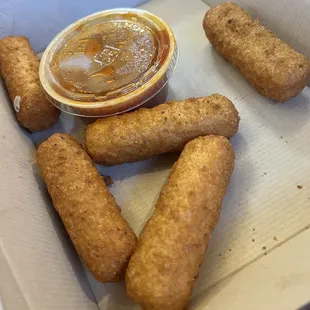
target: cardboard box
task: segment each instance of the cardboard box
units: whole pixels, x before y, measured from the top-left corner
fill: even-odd
[[[214,51],[205,37],[202,27],[202,19],[209,6],[200,0],[153,0],[142,7],[160,16],[170,24],[175,34],[180,51],[180,59],[168,90],[168,99],[176,99],[220,93],[231,99],[239,110],[241,118],[240,131],[232,140],[236,155],[236,166],[223,206],[221,218],[215,230],[203,265],[195,287],[190,309],[296,309],[309,300],[310,272],[310,233],[308,229],[310,224],[310,145],[309,141],[310,123],[310,90],[307,86],[301,94],[284,104],[276,103],[263,97],[228,63]],[[41,179],[35,161],[35,147],[54,132],[69,132],[81,140],[84,126],[80,119],[63,114],[59,123],[51,129],[39,134],[30,134],[20,128],[15,119],[3,85],[0,86],[0,170],[0,293],[5,310],[18,309],[41,310],[57,309],[102,310],[125,310],[140,309],[126,298],[124,283],[104,285],[97,282],[84,270],[51,203]],[[167,155],[137,163],[108,168],[97,167],[115,180],[111,190],[126,217],[138,235],[151,214],[161,188],[175,159],[175,155]],[[310,45],[308,41],[310,25],[310,5],[308,1],[244,1],[239,2],[279,35],[310,58]],[[210,5],[219,1],[209,0]]]

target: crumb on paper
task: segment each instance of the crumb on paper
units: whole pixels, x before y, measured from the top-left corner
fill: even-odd
[[[289,141],[285,140],[286,143],[289,143],[287,142]]]
[[[232,250],[230,247],[229,249],[230,253]]]
[[[267,175],[267,172],[262,173],[265,175]]]
[[[302,185],[297,185],[298,190],[299,189],[302,189],[303,188]]]
[[[265,252],[264,255],[267,255],[267,252]]]
[[[255,239],[252,239],[252,242],[255,242]]]
[[[283,139],[283,136],[280,136],[280,139]]]
[[[221,253],[217,255],[219,256],[220,258],[222,254]]]
[[[266,250],[267,249],[265,245],[264,247],[263,245],[262,250]]]
[[[255,228],[253,228],[253,231],[255,231]]]
[[[111,177],[109,176],[103,176],[104,182],[105,182],[107,186],[114,184],[114,183]]]
[[[275,235],[273,239],[274,241],[278,241],[277,237]]]

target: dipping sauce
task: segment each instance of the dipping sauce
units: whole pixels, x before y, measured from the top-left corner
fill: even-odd
[[[40,79],[43,87],[51,101],[59,108],[67,112],[84,116],[92,116],[99,117],[123,112],[139,106],[154,96],[166,84],[174,69],[177,57],[177,49],[175,39],[169,26],[156,16],[144,11],[136,9],[120,9],[106,11],[89,16],[68,27],[53,40],[43,55],[40,67]]]
[[[94,94],[103,95],[110,91],[121,88],[129,84],[133,81],[138,78],[152,66],[156,60],[158,52],[158,39],[148,28],[141,24],[127,21],[120,20],[118,21],[105,22],[97,25],[85,26],[78,35],[71,39],[59,52],[55,54],[51,67],[54,75],[60,85],[66,89],[77,93]]]

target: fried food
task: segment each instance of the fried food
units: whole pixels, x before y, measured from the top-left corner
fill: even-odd
[[[194,283],[198,275],[200,265],[202,264],[211,234],[219,219],[221,204],[227,188],[234,164],[234,154],[231,144],[226,138],[217,136],[206,136],[194,139],[187,144],[173,168],[168,179],[161,192],[153,215],[144,228],[136,250],[131,259],[126,274],[127,294],[145,310],[182,310],[188,304]]]
[[[0,40],[0,64],[1,74],[3,78],[19,124],[32,132],[40,131],[48,128],[56,122],[61,112],[53,106],[47,99],[41,86],[39,79],[39,61],[31,47],[27,38],[10,36]]]
[[[210,42],[220,54],[235,66],[244,76],[262,95],[281,102],[284,102],[296,95],[306,86],[307,78],[310,73],[310,64],[306,57],[296,51],[286,43],[276,37],[273,33],[251,17],[248,13],[235,3],[225,3],[216,6],[208,11],[203,20],[203,25],[206,35]]]
[[[121,215],[121,211],[114,198],[109,192],[102,178],[82,146],[73,138],[66,134],[55,134],[40,145],[37,154],[37,161],[51,197],[55,208],[59,214],[70,237],[78,253],[88,269],[99,282],[113,282],[122,279],[129,260],[136,246],[137,238],[125,219]]]
[[[223,96],[215,94],[208,97],[192,98],[181,101],[169,102],[150,109],[143,108],[133,112],[98,120],[87,128],[86,133],[86,148],[91,157],[97,162],[107,165],[115,165],[127,162],[132,162],[144,160],[153,156],[169,152],[181,151],[187,142],[197,137],[211,134],[229,137],[233,136],[238,130],[239,120],[238,112],[230,100]]]

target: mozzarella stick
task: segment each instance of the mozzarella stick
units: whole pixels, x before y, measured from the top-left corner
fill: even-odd
[[[206,14],[203,21],[203,25],[206,35],[210,42],[220,54],[235,66],[244,76],[262,95],[281,102],[284,102],[296,95],[306,86],[307,81],[310,71],[310,64],[306,57],[296,51],[286,43],[276,37],[273,33],[251,17],[248,13],[235,3],[223,3],[209,10]]]
[[[48,128],[56,122],[61,112],[53,106],[47,99],[41,86],[39,79],[39,61],[31,47],[27,38],[23,37],[15,37],[11,36],[0,40],[0,64],[1,74],[4,81],[18,121],[20,125],[32,132],[40,131]]]
[[[238,112],[230,100],[223,96],[215,94],[208,97],[192,98],[181,101],[169,102],[150,109],[143,108],[133,112],[98,120],[87,128],[86,133],[86,148],[92,158],[97,162],[107,165],[113,165],[144,160],[153,156],[169,152],[181,151],[187,142],[197,137],[211,134],[229,137],[233,136],[238,130],[239,120]]]
[[[231,144],[226,138],[218,136],[207,136],[194,139],[187,144],[173,168],[168,179],[161,192],[153,215],[144,228],[136,250],[131,259],[126,274],[127,294],[145,310],[183,310],[189,302],[194,282],[198,275],[200,265],[202,264],[211,234],[219,219],[222,201],[225,194],[234,165],[234,154]]]
[[[106,185],[87,154],[80,144],[73,138],[66,134],[55,134],[40,145],[37,154],[37,161],[55,208],[59,214],[70,237],[78,253],[88,269],[99,282],[112,282],[117,281],[124,277],[124,273],[130,257],[135,249],[137,238],[125,219],[121,216],[121,212],[113,197],[109,192]]]

